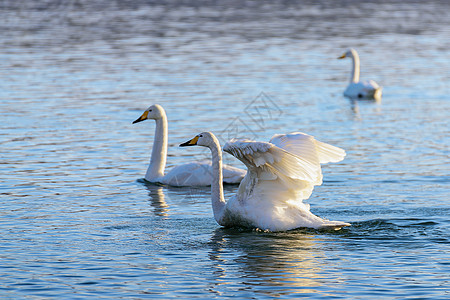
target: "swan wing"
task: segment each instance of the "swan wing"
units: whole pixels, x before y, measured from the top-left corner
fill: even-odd
[[[364,83],[365,87],[369,89],[373,89],[376,90],[381,88],[381,86],[377,84],[374,80],[369,80],[365,82]]]
[[[371,80],[363,82],[351,83],[344,92],[344,95],[353,98],[377,98],[381,97],[382,89],[382,87],[378,85],[375,81]]]
[[[223,167],[223,182],[229,184],[239,184],[246,174],[246,171],[242,169],[234,167],[233,166],[224,164]],[[212,168],[211,171],[212,173]]]
[[[209,166],[205,163],[192,162],[187,164],[178,165],[173,168],[164,176],[158,180],[161,183],[173,186],[207,186],[211,184],[211,177],[209,173]]]
[[[345,154],[343,150],[324,143],[320,143],[310,136],[302,133],[294,133],[286,135],[275,135],[270,142],[256,142],[248,140],[232,140],[225,144],[223,150],[231,154],[240,160],[247,166],[248,170],[239,187],[238,193],[227,202],[227,211],[230,216],[230,220],[242,219],[256,227],[274,231],[285,230],[301,227],[319,228],[324,227],[339,228],[350,224],[339,222],[334,223],[320,218],[310,213],[309,205],[301,201],[309,198],[315,186],[322,184],[322,176],[320,162],[337,161],[342,159]]]
[[[275,134],[269,142],[289,152],[306,159],[313,163],[319,163],[338,162],[344,159],[346,154],[344,150],[326,143],[316,140],[313,136],[299,132],[296,132],[288,134]]]
[[[167,174],[158,180],[158,182],[169,185],[174,186],[210,186],[212,181],[212,170],[211,161],[201,161],[197,162],[193,162],[175,166],[174,168],[170,170]],[[244,177],[247,171],[227,165],[223,165],[223,182],[230,184],[238,184]]]
[[[249,172],[256,173],[259,179],[271,179],[280,178],[305,181],[316,184],[321,184],[321,170],[317,155],[315,158],[313,155],[302,157],[281,148],[270,142],[258,142],[247,140],[233,140],[225,144],[223,150],[231,154],[243,162],[247,167]]]

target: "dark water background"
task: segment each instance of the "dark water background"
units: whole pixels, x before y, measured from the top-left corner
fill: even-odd
[[[448,299],[450,295],[450,194],[449,190],[450,100],[450,1],[438,1],[226,1],[29,1],[0,1],[0,232],[0,297],[7,299],[85,298],[184,298],[290,299],[305,297],[312,299]],[[213,219],[208,188],[168,188],[143,183],[155,127],[152,121],[131,125],[147,106],[158,103],[165,107],[169,120],[169,146],[168,168],[187,161],[209,156],[203,149],[181,149],[176,146],[203,130],[211,130],[224,140],[233,134],[266,141],[275,133],[302,131],[348,151],[344,162],[324,166],[324,182],[308,200],[313,213],[329,219],[350,222],[354,226],[334,233],[302,229],[280,233],[220,229]],[[349,77],[351,61],[335,59],[349,47],[357,48],[361,57],[361,79],[373,79],[385,88],[382,102],[352,102],[342,96]],[[226,197],[235,193],[236,187],[225,187]],[[240,166],[230,155],[225,162]]]

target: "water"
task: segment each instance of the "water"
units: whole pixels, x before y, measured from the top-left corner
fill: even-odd
[[[450,295],[449,110],[450,29],[448,1],[336,1],[330,4],[311,1],[266,3],[233,1],[224,6],[203,0],[192,6],[176,0],[164,2],[130,1],[20,1],[1,1],[0,102],[0,173],[1,227],[0,294],[2,298],[185,298],[291,299],[304,297],[314,299],[447,299]],[[209,188],[171,188],[143,183],[155,127],[151,121],[130,125],[153,102],[165,106],[169,119],[169,146],[168,169],[180,163],[208,156],[208,152],[199,148],[179,149],[177,145],[208,129],[224,139],[234,134],[267,141],[273,134],[302,131],[348,151],[344,162],[323,166],[324,182],[307,201],[316,215],[352,223],[352,227],[334,233],[304,229],[276,233],[219,228],[212,217]],[[363,101],[353,103],[342,96],[350,73],[350,60],[336,60],[350,46],[360,51],[362,79],[373,79],[384,86],[382,103]],[[240,163],[227,154],[226,162],[240,167]],[[230,186],[224,190],[228,198],[238,187]]]

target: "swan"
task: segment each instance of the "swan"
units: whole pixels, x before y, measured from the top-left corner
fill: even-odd
[[[320,163],[335,162],[341,161],[345,155],[345,150],[316,140],[312,136],[299,132],[275,135],[269,142],[257,142],[249,140],[232,140],[224,145],[223,150],[231,154],[243,162],[248,168],[246,175],[240,184],[237,193],[226,202],[224,198],[221,167],[222,159],[220,144],[212,132],[203,132],[179,146],[192,146],[197,145],[207,147],[211,150],[213,174],[211,188],[212,209],[215,219],[219,225],[226,227],[246,227],[274,231],[283,231],[303,227],[319,229],[324,228],[331,228],[337,230],[350,224],[345,222],[325,220],[311,213],[309,209],[309,205],[301,202],[310,196],[315,185],[321,185],[322,177]]]
[[[145,175],[145,179],[150,182],[165,184],[173,186],[207,186],[211,185],[212,177],[211,178],[212,170],[210,161],[202,162],[192,162],[174,167],[171,171],[166,174],[164,172],[166,163],[168,142],[168,123],[166,114],[164,109],[161,105],[155,104],[146,109],[140,117],[133,122],[133,124],[146,120],[151,119],[156,121],[155,135],[151,157],[149,166]],[[224,177],[223,182],[230,184],[236,184],[240,182],[245,175],[246,171],[231,166],[225,165],[223,168]]]
[[[354,49],[350,49],[337,59],[342,59],[347,57],[351,57],[353,62],[351,78],[350,83],[344,92],[344,96],[351,98],[374,99],[378,100],[381,99],[382,93],[382,87],[378,85],[375,81],[371,80],[363,82],[359,81],[360,69],[360,62],[358,52]]]

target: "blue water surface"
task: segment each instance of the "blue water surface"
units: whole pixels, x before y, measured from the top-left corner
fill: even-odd
[[[207,1],[35,1],[3,1],[0,5],[0,150],[0,299],[98,298],[163,299],[274,299],[448,299],[450,295],[450,194],[449,190],[450,100],[449,76],[450,64],[450,6],[448,1],[275,1],[269,4],[258,1],[211,2]],[[151,103],[164,105],[169,119],[169,152],[167,170],[183,162],[210,157],[207,149],[176,147],[203,130],[213,131],[222,142],[233,136],[268,141],[273,134],[300,131],[347,150],[345,161],[323,166],[324,181],[307,201],[313,213],[328,219],[349,222],[353,226],[337,231],[298,229],[283,233],[221,228],[213,219],[209,188],[172,188],[144,182],[155,126],[153,121],[131,124]],[[350,77],[351,61],[335,59],[352,46],[359,51],[361,62],[361,78],[374,80],[384,87],[382,101],[351,101],[342,95]],[[225,162],[242,168],[242,164],[226,153]],[[237,186],[225,186],[225,197],[235,194]]]

